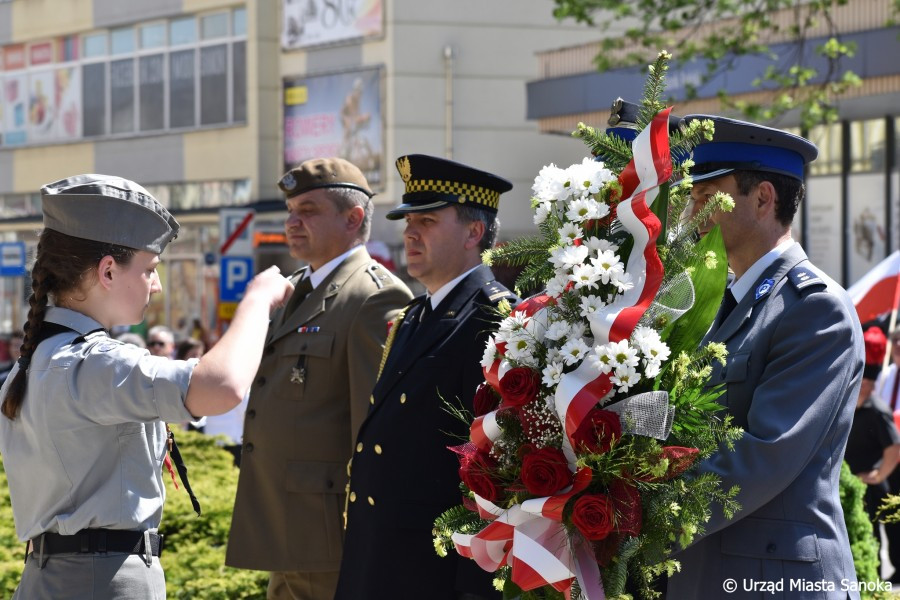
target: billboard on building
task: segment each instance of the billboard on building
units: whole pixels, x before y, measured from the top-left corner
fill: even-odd
[[[382,69],[377,68],[305,77],[286,78],[284,82],[284,155],[285,171],[308,159],[326,157],[342,157],[360,167],[372,188],[381,188],[383,180],[382,170],[384,151],[381,87]]]
[[[363,38],[380,36],[383,31],[383,0],[283,0],[282,45],[284,49],[296,49],[317,45],[341,42]]]

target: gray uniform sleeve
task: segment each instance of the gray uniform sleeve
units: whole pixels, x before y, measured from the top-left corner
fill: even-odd
[[[194,418],[185,408],[184,403],[191,376],[197,360],[179,361],[150,355],[144,350],[129,345],[112,342],[101,342],[87,347],[82,358],[70,366],[67,381],[74,404],[73,409],[86,419],[105,426],[126,422],[149,422],[157,420],[176,422],[188,421]]]

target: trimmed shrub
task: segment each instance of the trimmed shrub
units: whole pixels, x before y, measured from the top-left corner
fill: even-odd
[[[188,495],[181,486],[176,491],[166,470],[163,475],[167,482],[167,497],[160,531],[166,536],[166,546],[161,559],[166,576],[168,598],[176,599],[233,600],[265,600],[268,572],[233,569],[224,565],[225,553],[239,471],[233,466],[233,456],[217,445],[215,438],[194,432],[177,432],[176,437],[189,472],[192,487],[200,502],[203,513],[199,518],[193,511]],[[19,581],[23,567],[25,545],[16,539],[5,471],[0,468],[0,598],[11,597]]]

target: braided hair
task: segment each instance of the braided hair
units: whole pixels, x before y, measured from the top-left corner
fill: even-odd
[[[32,270],[32,292],[28,299],[30,307],[27,322],[24,327],[24,338],[21,348],[21,357],[18,361],[18,369],[10,384],[0,407],[0,412],[10,420],[14,420],[20,412],[27,390],[27,374],[31,359],[38,343],[48,305],[51,298],[57,303],[62,294],[82,290],[90,281],[93,271],[104,256],[111,256],[118,264],[128,265],[135,254],[136,250],[117,245],[70,236],[51,229],[43,229],[38,242],[35,263]]]

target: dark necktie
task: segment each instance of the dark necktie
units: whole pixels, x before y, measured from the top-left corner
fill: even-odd
[[[719,311],[716,316],[714,329],[720,328],[722,324],[737,305],[738,303],[733,294],[731,289],[729,288],[724,291],[722,302]]]
[[[308,275],[298,282],[285,310],[285,316],[292,315],[302,303],[303,301],[313,289],[311,278]]]

